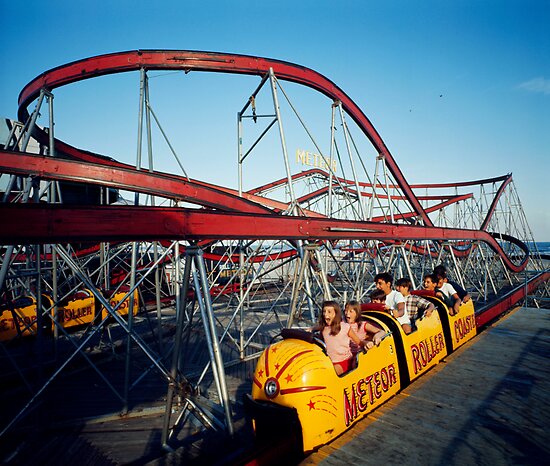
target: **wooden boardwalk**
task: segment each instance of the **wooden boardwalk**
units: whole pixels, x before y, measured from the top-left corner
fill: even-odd
[[[520,308],[489,328],[423,377],[333,442],[304,460],[301,465],[348,465],[352,464],[403,465],[509,465],[526,464],[539,465],[550,464],[550,309]]]
[[[47,388],[20,422],[0,440],[0,463],[18,465],[36,464],[57,466],[77,464],[81,465],[174,464],[203,464],[206,457],[208,464],[235,452],[235,441],[222,434],[206,429],[193,416],[180,430],[172,443],[177,451],[167,454],[160,446],[166,402],[167,382],[156,370],[150,370],[152,363],[137,346],[133,344],[131,382],[143,376],[130,393],[130,413],[121,416],[122,403],[86,361],[79,354]],[[242,395],[250,392],[255,359],[226,367],[226,382],[231,403],[237,440],[245,436],[244,444],[252,445],[252,431],[245,426]],[[121,329],[115,326],[111,329],[113,347],[88,353],[98,369],[119,393],[123,393],[125,366],[125,337]],[[0,411],[0,426],[5,426],[25,404],[32,394],[22,386],[19,376],[4,373],[0,381],[0,398],[4,402]],[[209,357],[200,320],[189,332],[189,339],[183,350],[184,374],[200,374]],[[27,360],[33,363],[36,358],[36,342],[30,339],[21,342],[14,352],[18,362]],[[201,403],[217,403],[217,392],[210,373],[201,382]],[[141,318],[136,323],[136,331],[150,347],[156,349],[156,342],[149,331],[148,320]],[[220,346],[224,360],[229,361],[236,359],[235,349],[227,342]],[[165,348],[173,339],[175,325],[165,322]],[[31,383],[38,372],[33,365],[25,369]],[[271,335],[259,335],[254,341],[265,345],[270,341]],[[49,350],[53,341],[47,340],[42,346]],[[63,350],[73,350],[65,340]],[[43,375],[37,387],[46,380]],[[6,362],[4,368],[14,370]],[[164,365],[170,367],[171,357]],[[223,419],[223,411],[217,417]],[[175,414],[170,421],[177,420]]]
[[[526,308],[512,313],[487,330],[342,436],[304,460],[302,465],[379,464],[391,465],[488,464],[550,464],[550,392],[546,389],[550,378],[550,310]],[[234,414],[236,436],[232,439],[199,429],[199,425],[188,421],[175,443],[176,451],[168,455],[160,449],[160,443],[167,384],[152,371],[132,394],[132,410],[128,416],[119,416],[120,405],[91,369],[70,371],[56,382],[26,420],[26,426],[8,436],[0,447],[0,458],[6,464],[37,464],[57,466],[61,464],[104,465],[232,464],[232,460],[252,445],[252,434],[245,422],[240,400],[243,393],[250,391],[254,361],[226,368],[227,381]],[[122,382],[124,359],[118,354],[98,365],[119,388]],[[207,354],[194,343],[186,358],[187,364],[200,366]],[[13,402],[6,393],[1,418]],[[135,361],[145,368],[150,364],[138,355]]]

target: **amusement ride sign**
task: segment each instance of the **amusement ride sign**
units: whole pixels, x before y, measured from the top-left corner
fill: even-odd
[[[301,149],[296,149],[296,162],[302,165],[310,166],[322,169],[323,170],[329,171],[329,165],[332,172],[335,173],[337,168],[336,159],[330,159],[322,155]]]

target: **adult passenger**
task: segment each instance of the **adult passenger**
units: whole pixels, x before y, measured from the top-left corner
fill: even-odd
[[[374,278],[376,287],[384,292],[385,296],[385,308],[391,316],[392,315],[400,323],[405,333],[408,334],[412,332],[411,323],[408,315],[405,311],[405,299],[401,293],[392,289],[393,278],[391,274],[385,272],[377,274]]]

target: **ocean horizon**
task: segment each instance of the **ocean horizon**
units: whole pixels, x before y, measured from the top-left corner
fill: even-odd
[[[535,246],[536,244],[536,248],[540,254],[543,254],[550,255],[550,242],[537,242],[533,243],[529,243],[528,245],[530,249],[531,250],[535,250],[534,244]]]

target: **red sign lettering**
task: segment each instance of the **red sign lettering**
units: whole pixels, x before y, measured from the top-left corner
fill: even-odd
[[[351,422],[357,418],[360,413],[365,412],[369,405],[372,405],[397,382],[396,371],[394,364],[390,365],[364,378],[359,379],[356,383],[352,384],[350,389],[344,388],[344,414],[346,426],[349,426]]]
[[[35,325],[37,319],[36,315],[30,316],[21,316],[16,314],[17,324],[22,332],[30,332],[32,325]],[[16,321],[11,316],[6,318],[0,319],[0,332],[4,332],[16,330]]]
[[[355,395],[356,391],[356,387],[355,384],[352,384],[351,389],[351,400],[347,388],[344,389],[344,414],[346,421],[346,426],[348,426],[350,421],[357,417],[357,404]]]
[[[418,345],[416,344],[411,345],[411,353],[413,361],[413,365],[414,373],[416,374],[428,365],[445,347],[444,341],[442,332],[437,334],[438,335],[428,337],[430,338],[419,342]]]
[[[476,327],[475,323],[475,319],[474,315],[470,315],[463,318],[457,319],[454,324],[454,328],[455,340],[457,344],[459,342],[463,339]]]

